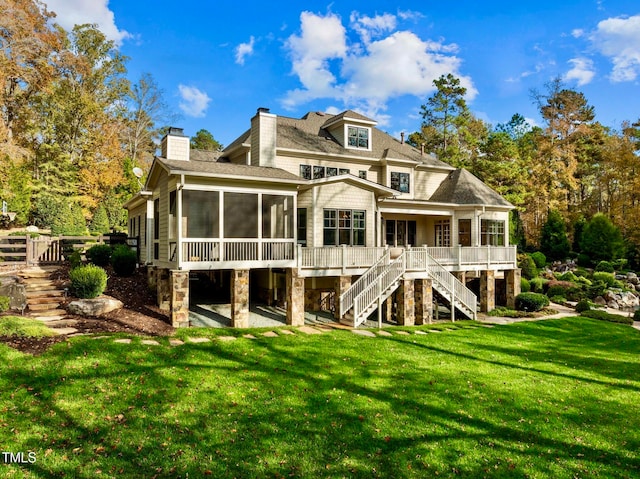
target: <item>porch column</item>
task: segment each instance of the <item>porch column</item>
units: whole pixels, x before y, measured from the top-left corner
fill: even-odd
[[[384,320],[388,323],[392,322],[393,316],[393,294],[390,296],[384,301],[383,306],[383,320]]]
[[[481,272],[480,281],[480,308],[481,312],[488,312],[495,309],[495,272],[492,270],[485,270]]]
[[[520,294],[521,290],[521,269],[514,269],[505,271],[506,289],[506,297],[507,307],[515,309],[515,298]]]
[[[299,277],[298,270],[297,268],[287,268],[286,273],[287,324],[295,326],[303,326],[305,322],[304,309],[305,298],[304,285],[304,278]]]
[[[156,267],[148,264],[147,269],[147,282],[148,288],[152,291],[156,292],[157,291],[156,272]]]
[[[350,288],[352,283],[352,279],[350,275],[340,276],[336,277],[334,284],[335,294],[335,305],[334,318],[340,321],[340,295]]]
[[[156,268],[156,282],[157,304],[159,308],[163,311],[170,311],[170,284],[169,286],[170,278],[170,270],[166,268]]]
[[[431,324],[433,315],[433,287],[431,279],[415,279],[415,325]]]
[[[249,326],[249,269],[231,270],[231,326],[237,328],[245,328]]]
[[[414,280],[410,279],[400,279],[400,285],[398,289],[398,302],[397,321],[399,325],[412,326],[415,324],[415,305],[414,284]]]
[[[466,285],[466,272],[464,271],[455,271],[457,272],[453,272],[454,276],[461,282]]]
[[[189,326],[189,271],[179,270],[170,270],[170,313],[172,326],[178,328]]]

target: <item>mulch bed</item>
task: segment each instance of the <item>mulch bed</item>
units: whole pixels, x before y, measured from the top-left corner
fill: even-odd
[[[80,334],[124,333],[148,336],[165,336],[173,334],[174,329],[169,322],[168,314],[158,308],[155,304],[155,295],[147,288],[146,269],[141,267],[130,277],[122,277],[116,276],[110,266],[105,268],[109,277],[105,294],[123,302],[124,307],[93,319],[69,314],[66,319],[48,323],[57,327],[72,327],[78,331],[69,336]],[[0,336],[0,342],[20,351],[36,355],[41,354],[54,344],[67,340],[68,336],[64,334],[52,337],[35,338],[12,336]],[[65,265],[50,276],[61,288],[68,283],[69,267]],[[61,307],[65,308],[67,304],[78,298],[68,297]]]

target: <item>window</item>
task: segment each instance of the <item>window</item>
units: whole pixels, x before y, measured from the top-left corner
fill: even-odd
[[[312,170],[310,165],[300,165],[300,175],[302,178],[310,180],[312,177]]]
[[[365,128],[349,126],[348,129],[348,147],[355,148],[369,149],[369,129]]]
[[[481,220],[481,245],[500,246],[505,246],[505,222],[496,220]]]
[[[416,221],[410,220],[386,220],[385,224],[386,238],[386,244],[390,246],[398,246],[400,247],[410,245],[415,247],[416,241],[416,237],[417,225]]]
[[[458,244],[466,247],[471,246],[471,219],[460,219],[458,223],[458,235],[459,237]]]
[[[451,247],[450,224],[450,220],[441,220],[435,222],[435,246],[440,247]]]
[[[325,177],[325,168],[322,166],[313,166],[313,179],[320,179]]]
[[[324,246],[346,245],[357,246],[364,246],[366,242],[366,211],[360,210],[340,210],[324,209],[324,218],[323,241]]]
[[[398,191],[402,193],[410,193],[410,173],[391,172],[391,188]]]
[[[297,243],[305,247],[307,243],[307,208],[297,208]]]
[[[346,174],[350,174],[350,169],[340,168],[339,170],[339,174],[341,175]]]
[[[175,239],[177,236],[176,205],[177,205],[176,198],[177,200],[177,193],[175,189],[169,193],[169,239]]]
[[[327,167],[326,170],[326,176],[328,177],[337,176],[338,174],[338,169],[334,167]]]
[[[359,178],[367,180],[367,171],[365,170],[360,170],[358,174]]]
[[[153,244],[154,252],[154,259],[159,259],[159,254],[160,220],[159,204],[160,202],[159,198],[154,200],[154,213],[153,228],[153,232],[154,246]]]
[[[191,190],[182,190],[183,199],[182,218],[183,229],[182,233],[183,237],[194,238],[219,238],[220,225],[219,216],[220,211],[219,192],[215,192]]]

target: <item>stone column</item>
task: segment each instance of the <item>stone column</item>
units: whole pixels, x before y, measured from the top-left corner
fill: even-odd
[[[147,279],[148,287],[150,291],[157,292],[157,284],[156,280],[157,278],[156,267],[152,265],[148,265],[147,268]]]
[[[388,323],[392,322],[393,316],[393,294],[390,296],[384,301],[383,306],[383,321],[385,321]]]
[[[189,271],[179,270],[171,270],[169,279],[170,291],[170,313],[172,326],[178,328],[189,326]]]
[[[464,271],[458,271],[453,273],[456,278],[461,282],[466,285],[466,272]]]
[[[304,285],[304,278],[299,277],[297,268],[287,268],[286,273],[286,290],[287,312],[287,324],[295,326],[303,326],[305,322],[304,309],[305,298]]]
[[[156,282],[157,304],[160,309],[164,311],[170,311],[170,280],[169,276],[170,274],[170,270],[165,268],[156,268]]]
[[[231,270],[231,327],[240,328],[245,328],[249,327],[249,269],[242,269],[240,270]]]
[[[506,289],[506,297],[507,307],[515,309],[515,298],[520,294],[521,290],[521,269],[514,269],[505,271]]]
[[[352,283],[352,279],[350,275],[345,276],[341,276],[337,277],[334,283],[335,295],[335,307],[334,318],[340,321],[340,295],[346,291],[350,287]]]
[[[400,279],[400,285],[398,289],[398,302],[397,321],[399,325],[410,326],[415,325],[415,305],[414,284],[414,280],[408,279]]]
[[[433,315],[433,287],[431,279],[415,279],[415,325],[431,324]]]
[[[486,270],[481,272],[480,281],[480,308],[481,312],[488,312],[495,309],[495,272],[492,270]]]

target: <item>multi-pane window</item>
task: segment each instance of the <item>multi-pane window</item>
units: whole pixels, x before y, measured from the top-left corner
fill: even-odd
[[[344,210],[324,209],[324,216],[323,241],[324,246],[346,245],[359,246],[364,246],[366,241],[366,211],[360,210]]]
[[[348,147],[356,148],[369,149],[369,129],[365,128],[349,126],[348,129]]]
[[[391,172],[391,188],[398,191],[402,193],[410,193],[410,174],[408,173],[395,172]]]
[[[327,167],[326,170],[326,176],[328,177],[337,176],[338,174],[338,168],[334,167]]]
[[[159,259],[159,248],[160,226],[160,217],[159,206],[160,202],[159,198],[154,200],[154,206],[153,235],[154,243],[153,247],[154,253],[154,259]]]
[[[367,180],[367,171],[365,170],[360,170],[358,174],[359,178]]]
[[[300,165],[300,176],[305,179],[311,180],[312,179],[319,179],[327,177],[331,177],[350,173],[350,170],[345,168],[329,167],[320,166],[314,165]]]
[[[505,222],[497,220],[481,220],[481,245],[500,246],[505,246]]]
[[[341,175],[346,174],[350,174],[350,169],[342,168],[339,169],[339,174]]]
[[[307,208],[297,208],[297,243],[303,245],[301,246],[306,246],[307,242]]]
[[[451,232],[450,224],[450,220],[440,220],[435,222],[435,246],[442,247],[451,247],[451,237],[450,230]]]
[[[459,219],[458,224],[458,244],[466,247],[471,246],[471,219]]]
[[[320,179],[325,177],[325,167],[321,166],[313,166],[313,179]]]
[[[300,175],[302,178],[310,180],[312,177],[312,169],[311,165],[300,165]]]

